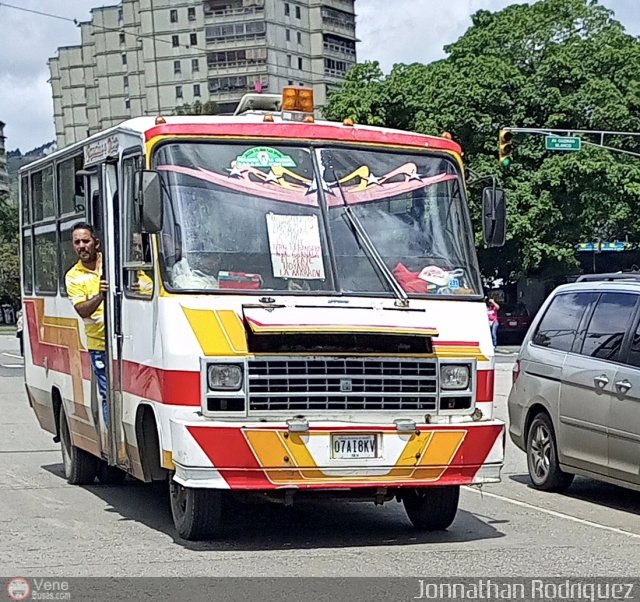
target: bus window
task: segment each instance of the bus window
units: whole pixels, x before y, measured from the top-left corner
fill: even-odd
[[[83,157],[81,154],[61,162],[57,167],[58,183],[58,198],[60,211],[60,215],[73,214],[84,214],[84,176],[77,174],[83,169]]]
[[[103,231],[102,226],[102,206],[100,193],[98,190],[94,190],[91,199],[91,206],[92,210],[91,215],[92,225],[94,229],[96,235],[99,240],[102,241],[102,235]]]
[[[34,264],[35,280],[35,288],[37,293],[54,294],[57,292],[57,262],[58,253],[56,231],[50,231],[42,234],[36,234],[34,238],[35,246],[35,260]]]
[[[27,225],[31,223],[30,207],[29,198],[29,180],[28,176],[24,176],[21,180],[21,194],[22,216],[22,224]]]
[[[143,232],[139,207],[136,197],[135,178],[139,157],[128,157],[123,162],[124,204],[125,223],[123,225],[124,240],[123,244],[124,258],[124,279],[126,294],[150,298],[153,294],[154,283],[153,279],[152,258],[149,234]]]
[[[26,228],[23,232],[22,249],[22,269],[23,289],[25,294],[33,294],[33,260],[32,237],[30,233],[30,229]]]
[[[66,287],[65,276],[67,272],[73,265],[77,263],[78,258],[73,246],[72,237],[73,226],[82,219],[75,218],[60,223],[59,228],[60,240],[59,251],[59,288],[62,295],[66,296]]]
[[[53,174],[53,167],[51,166],[31,175],[32,205],[32,217],[34,222],[50,219],[55,217],[54,189]]]

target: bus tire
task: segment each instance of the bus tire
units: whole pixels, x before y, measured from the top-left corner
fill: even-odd
[[[97,471],[97,477],[99,482],[104,485],[119,485],[123,483],[127,475],[126,472],[116,466],[110,466],[102,459],[99,463]]]
[[[416,529],[426,531],[433,531],[446,530],[454,521],[458,509],[460,486],[434,486],[430,487],[409,490],[402,495],[403,504],[409,519]]]
[[[221,530],[222,492],[218,490],[185,488],[171,478],[170,483],[170,491],[171,509],[175,528],[180,537],[188,541],[209,540],[215,538]]]
[[[98,458],[87,452],[73,445],[71,439],[69,425],[64,407],[61,407],[59,414],[59,432],[60,438],[64,473],[67,481],[71,484],[78,485],[89,484],[93,483],[97,474],[98,464]]]

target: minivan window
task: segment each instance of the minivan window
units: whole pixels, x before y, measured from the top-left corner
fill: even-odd
[[[603,293],[598,301],[587,329],[582,349],[582,354],[593,357],[613,361],[619,361],[621,348],[625,333],[629,325],[638,297],[632,294],[620,293]]]
[[[595,298],[595,294],[586,292],[559,294],[552,301],[541,321],[533,338],[533,344],[562,351],[571,351],[580,323],[585,312]]]
[[[626,363],[631,366],[640,367],[640,323],[639,323],[633,336],[633,338]]]

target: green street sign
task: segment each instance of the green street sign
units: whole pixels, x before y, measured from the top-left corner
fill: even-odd
[[[545,136],[546,150],[559,151],[580,151],[582,147],[582,142],[580,138],[575,137],[547,136]]]

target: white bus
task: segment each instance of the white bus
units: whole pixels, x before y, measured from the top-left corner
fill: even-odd
[[[286,90],[283,103],[264,108],[270,98],[246,99],[263,107],[229,117],[138,117],[59,151],[21,169],[22,273],[26,388],[39,425],[60,441],[66,478],[72,483],[118,483],[128,474],[143,481],[169,480],[172,512],[178,534],[185,539],[213,538],[222,529],[221,508],[230,491],[253,492],[291,504],[301,495],[402,502],[412,523],[421,530],[447,529],[456,515],[460,486],[499,481],[504,449],[504,424],[493,417],[493,351],[468,209],[460,146],[449,138],[314,120],[309,91]],[[106,428],[89,359],[85,329],[66,294],[64,273],[77,261],[70,238],[74,223],[91,222],[102,244],[105,274],[110,286],[105,305],[109,424]],[[504,235],[503,193],[485,190],[486,241],[491,245]],[[144,291],[136,284],[142,275],[151,285]]]

